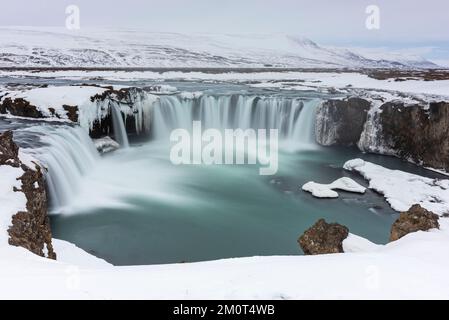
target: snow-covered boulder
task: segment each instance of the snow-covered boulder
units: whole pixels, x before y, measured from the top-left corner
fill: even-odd
[[[302,190],[312,193],[313,196],[319,198],[338,198],[338,193],[332,189],[336,189],[356,193],[365,193],[366,188],[362,186],[353,180],[346,177],[342,177],[329,184],[322,184],[311,181],[312,182],[308,182],[302,186]]]
[[[120,148],[120,144],[108,136],[107,136],[97,139],[93,139],[94,144],[97,150],[102,154],[114,151]]]

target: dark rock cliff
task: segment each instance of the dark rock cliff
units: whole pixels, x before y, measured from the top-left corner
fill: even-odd
[[[13,139],[13,135],[11,131],[0,134],[0,166],[7,165],[23,169],[23,175],[17,178],[21,183],[21,189],[14,188],[14,192],[24,192],[26,199],[26,211],[17,212],[12,218],[11,224],[8,230],[9,237],[8,241],[10,245],[19,246],[23,247],[38,255],[52,259],[56,259],[56,254],[54,251],[52,243],[52,236],[49,219],[47,213],[47,197],[44,178],[40,165],[34,164],[34,168],[31,168],[21,162],[18,155],[18,148]]]
[[[449,170],[449,103],[443,102],[432,103],[426,108],[420,105],[406,106],[400,103],[386,103],[381,106],[380,120],[381,126],[381,138],[386,147],[394,150],[400,157],[422,165],[439,169]]]
[[[323,103],[323,105],[318,109],[316,124],[317,141],[322,145],[328,146],[330,145],[351,146],[357,144],[359,140],[367,118],[367,113],[370,107],[370,103],[368,101],[358,98],[353,97],[346,100],[329,100]]]
[[[433,102],[426,104],[405,105],[399,101],[383,103],[377,111],[370,113],[370,102],[366,100],[357,98],[351,98],[346,100],[331,100],[324,103],[320,108],[317,115],[316,124],[317,142],[324,146],[339,145],[344,146],[357,145],[361,151],[383,154],[395,155],[403,159],[417,163],[421,165],[439,169],[449,170],[449,102]]]

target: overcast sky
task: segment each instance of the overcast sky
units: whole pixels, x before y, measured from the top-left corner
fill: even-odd
[[[301,0],[145,0],[5,0],[1,0],[0,25],[29,26],[65,26],[65,7],[70,4],[78,5],[81,11],[81,28],[96,27],[142,28],[154,31],[185,32],[242,33],[265,33],[282,32],[301,35],[323,44],[358,46],[419,47],[437,47],[432,51],[433,55],[444,57],[449,49],[449,2],[445,0],[317,0],[309,1]],[[366,15],[365,8],[372,4],[380,6],[380,30],[368,30],[365,26]]]

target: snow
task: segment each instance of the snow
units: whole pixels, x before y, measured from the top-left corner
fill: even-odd
[[[415,232],[387,245],[377,245],[351,233],[343,243],[345,253],[314,256],[272,256],[239,258],[193,263],[141,266],[113,266],[64,241],[52,239],[58,257],[57,261],[40,257],[22,248],[6,245],[6,230],[12,214],[23,209],[26,201],[22,193],[12,193],[12,186],[17,186],[17,177],[21,175],[20,169],[0,166],[0,200],[2,204],[0,227],[0,299],[449,299],[449,279],[446,275],[449,264],[449,219],[440,217],[440,230],[434,229],[427,232]],[[345,165],[347,169],[364,171],[367,176],[383,173],[387,181],[391,170],[370,164],[356,158]],[[415,176],[411,179],[397,179],[402,175],[394,171],[392,182],[405,193],[416,188],[415,181],[425,178]],[[358,190],[353,184],[337,180],[336,185]],[[432,188],[449,187],[449,181],[441,180]]]
[[[394,81],[394,79],[379,80],[357,72],[310,72],[288,71],[283,72],[277,71],[252,72],[248,73],[233,71],[218,73],[210,73],[195,71],[169,71],[165,72],[143,71],[73,71],[43,71],[39,72],[17,71],[0,71],[0,75],[11,77],[56,77],[60,79],[78,80],[79,81],[100,78],[111,81],[130,81],[134,80],[163,81],[175,80],[202,81],[219,81],[243,83],[249,83],[251,87],[266,88],[274,88],[286,90],[302,90],[323,91],[336,90],[340,92],[351,92],[355,89],[377,90],[379,94],[385,94],[389,92],[399,92],[417,95],[426,95],[433,96],[433,100],[447,99],[449,95],[449,80],[442,80],[428,81],[413,79],[408,79],[404,81]]]
[[[213,67],[310,67],[331,68],[354,67],[398,67],[397,62],[402,63],[402,67],[437,67],[433,63],[410,55],[409,53],[391,55],[374,60],[372,55],[368,58],[362,53],[355,53],[348,49],[322,46],[304,37],[280,33],[266,34],[242,34],[176,33],[148,32],[144,30],[94,29],[85,28],[72,32],[64,28],[1,27],[0,32],[0,66],[15,67],[45,66],[50,67]]]
[[[449,180],[441,180],[428,178],[398,170],[393,170],[359,159],[348,160],[344,165],[344,169],[360,173],[365,179],[369,181],[369,188],[383,194],[386,200],[394,210],[401,212],[406,211],[414,204],[419,204],[423,207],[437,214],[441,215],[449,211]]]
[[[184,99],[195,99],[200,97],[204,94],[201,91],[191,92],[184,91],[180,93],[180,97]]]
[[[313,196],[319,198],[338,198],[338,193],[332,190],[335,189],[343,190],[345,191],[359,193],[365,193],[366,188],[362,186],[353,180],[346,177],[342,177],[329,184],[323,184],[317,183],[312,181],[308,182],[302,186],[302,190],[312,193]]]
[[[370,241],[369,240],[359,236],[351,233],[350,232],[348,236],[343,242],[343,249],[345,253],[353,252],[366,252],[375,251],[380,249],[384,246],[376,244]]]
[[[13,192],[14,187],[21,189],[21,181],[17,180],[17,178],[21,177],[24,173],[22,169],[4,165],[0,167],[0,202],[1,206],[0,221],[0,247],[7,244],[8,235],[7,231],[11,223],[12,216],[16,214],[19,211],[26,211],[26,198],[24,193],[20,192]]]
[[[81,299],[266,299],[449,299],[449,280],[446,276],[449,265],[449,238],[448,219],[441,219],[441,230],[414,233],[389,244],[376,246],[363,242],[359,242],[360,238],[350,235],[343,245],[353,248],[354,252],[314,256],[276,256],[229,259],[205,262],[163,265],[122,267],[109,266],[98,261],[87,262],[84,256],[79,258],[80,250],[74,247],[74,257],[61,252],[61,261],[53,261],[35,256],[21,248],[5,247],[0,248],[0,298]]]
[[[3,98],[10,98],[13,100],[19,98],[24,99],[41,111],[44,116],[49,117],[53,116],[49,109],[51,108],[55,109],[55,112],[60,118],[67,119],[67,113],[63,108],[64,105],[71,106],[80,106],[86,103],[90,98],[92,96],[103,93],[106,89],[94,86],[50,86],[52,87],[39,88],[35,88],[27,90],[15,91],[10,91]]]
[[[97,150],[101,153],[107,153],[116,150],[120,148],[120,145],[114,140],[108,136],[107,136],[97,139],[93,139],[94,144]]]

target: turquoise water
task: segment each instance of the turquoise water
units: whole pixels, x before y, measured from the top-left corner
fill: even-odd
[[[297,242],[298,236],[320,218],[347,225],[351,232],[365,237],[377,243],[387,243],[391,224],[397,216],[379,195],[368,190],[364,195],[341,192],[339,199],[315,199],[311,195],[300,190],[300,186],[310,180],[327,183],[342,176],[348,176],[367,186],[366,182],[355,174],[344,171],[341,167],[346,160],[359,157],[390,167],[420,173],[424,170],[390,157],[364,155],[352,149],[318,148],[314,150],[291,153],[280,152],[279,171],[275,176],[259,176],[257,166],[219,166],[189,165],[173,166],[168,159],[168,149],[155,141],[123,150],[108,156],[83,181],[83,191],[76,199],[71,213],[55,214],[51,218],[54,236],[74,243],[87,251],[116,265],[152,264],[186,262],[257,255],[297,255],[302,254]]]

